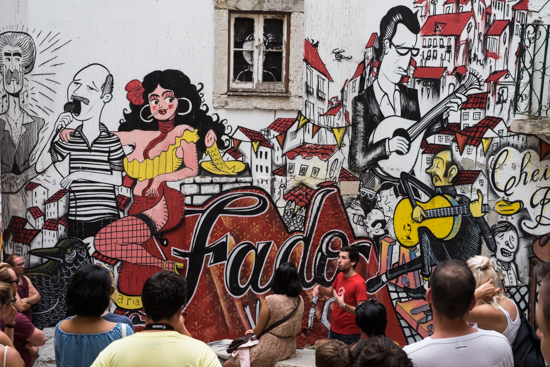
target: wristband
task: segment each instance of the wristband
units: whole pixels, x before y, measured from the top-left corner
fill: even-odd
[[[345,309],[346,305],[347,304],[343,303],[339,306],[341,309]]]
[[[11,324],[9,324],[5,323],[5,327],[8,328],[13,328],[15,327],[15,323]]]

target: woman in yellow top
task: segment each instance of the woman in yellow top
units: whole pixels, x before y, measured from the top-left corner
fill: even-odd
[[[175,228],[183,221],[185,206],[184,195],[179,191],[171,188],[166,184],[198,175],[200,158],[206,153],[211,156],[213,166],[217,165],[220,172],[228,169],[223,163],[218,148],[225,149],[227,144],[223,137],[225,133],[225,123],[216,115],[208,116],[208,107],[202,103],[201,84],[198,89],[184,73],[178,70],[151,71],[142,81],[133,80],[126,85],[127,98],[130,102],[130,110],[125,110],[117,135],[123,146],[130,146],[132,150],[125,159],[124,164],[127,175],[136,180],[133,188],[134,200],[128,215],[104,228],[96,235],[94,242],[95,249],[103,256],[124,261],[119,274],[119,292],[129,295],[140,295],[142,286],[146,279],[161,269],[174,270],[175,262],[165,258],[159,252],[159,243],[163,244],[162,233]]]

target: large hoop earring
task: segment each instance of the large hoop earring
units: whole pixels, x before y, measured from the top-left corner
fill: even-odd
[[[188,102],[189,106],[188,110],[185,112],[179,113],[181,112],[176,113],[179,115],[186,115],[190,113],[192,109],[192,103],[188,98],[182,97],[177,99],[180,100],[186,100]]]
[[[140,114],[139,115],[141,120],[146,123],[149,123],[153,121],[153,118],[149,119],[151,120],[144,119],[143,115],[142,114],[142,113],[144,109],[149,107],[149,105],[147,104],[145,105],[144,105],[140,111]],[[148,116],[151,117],[153,116]]]

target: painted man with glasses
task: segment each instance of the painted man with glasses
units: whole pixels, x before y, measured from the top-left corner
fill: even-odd
[[[354,171],[363,175],[362,181],[369,180],[369,176],[373,174],[381,181],[398,182],[398,178],[392,177],[377,168],[377,162],[386,159],[392,154],[406,154],[410,148],[410,141],[405,136],[395,136],[374,142],[373,135],[379,124],[388,117],[395,116],[417,121],[421,118],[418,96],[418,91],[402,84],[402,78],[408,76],[411,59],[419,53],[417,46],[417,36],[420,30],[420,25],[416,15],[408,7],[398,6],[390,9],[380,22],[380,30],[379,37],[374,46],[374,55],[378,66],[374,82],[353,100],[353,117],[350,154],[350,168]],[[429,135],[444,128],[446,123],[443,119],[439,119],[425,133]],[[412,170],[413,167],[403,167],[408,169]]]

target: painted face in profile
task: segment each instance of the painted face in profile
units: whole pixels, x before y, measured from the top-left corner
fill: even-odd
[[[173,90],[168,90],[163,88],[159,85],[153,92],[148,95],[148,100],[151,113],[155,119],[161,121],[165,121],[173,119],[177,111],[178,105],[178,100],[175,96]]]

